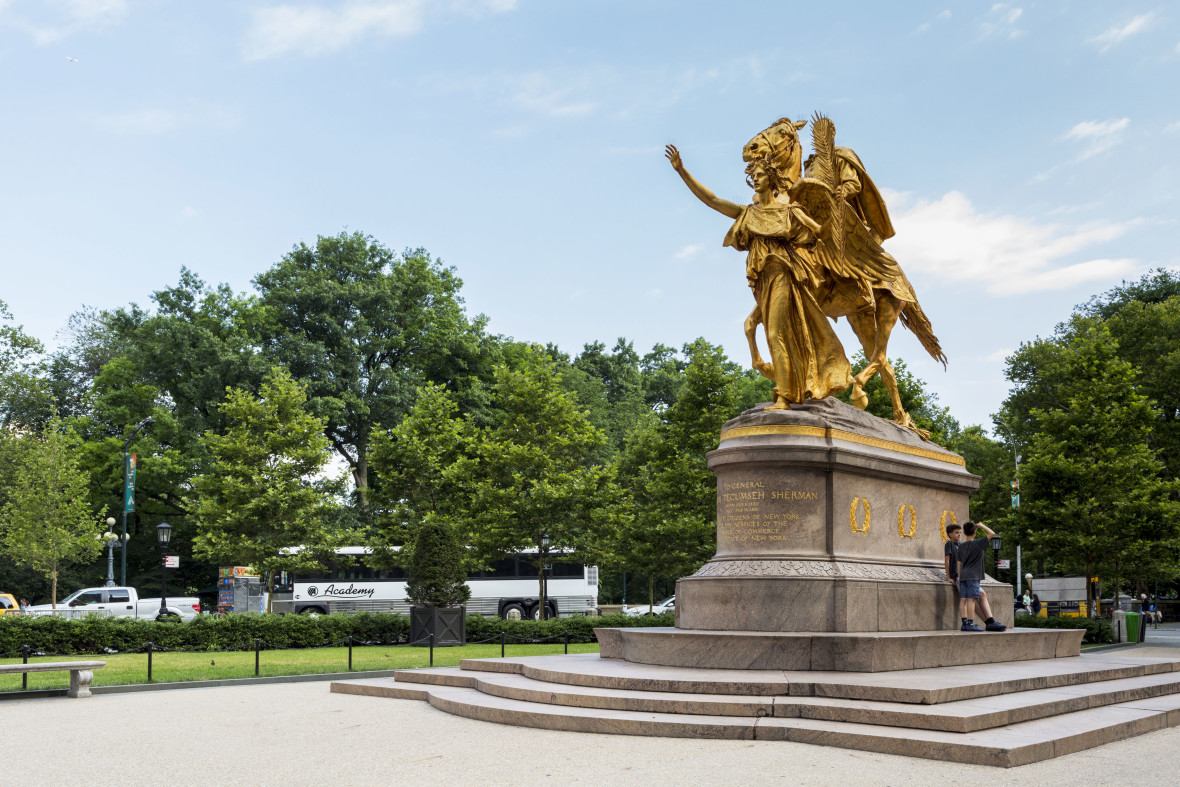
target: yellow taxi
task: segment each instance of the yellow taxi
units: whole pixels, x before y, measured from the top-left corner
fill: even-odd
[[[18,602],[15,597],[9,594],[0,593],[0,615],[17,615],[21,614],[21,609]]]

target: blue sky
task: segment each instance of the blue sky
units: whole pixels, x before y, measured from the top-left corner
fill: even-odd
[[[829,115],[888,199],[898,235],[887,244],[910,278],[951,362],[945,373],[902,328],[890,345],[965,423],[987,423],[1007,392],[1002,358],[1022,341],[1046,334],[1078,303],[1152,267],[1180,265],[1174,239],[1180,195],[1174,146],[1180,141],[1180,12],[1168,4],[1055,2],[821,3],[503,0],[402,0],[398,2],[170,2],[166,0],[0,0],[0,294],[19,323],[50,344],[80,306],[148,305],[150,292],[176,282],[181,266],[241,291],[296,243],[347,229],[367,232],[394,249],[422,246],[460,271],[469,312],[488,314],[493,331],[578,351],[584,342],[628,337],[642,354],[655,342],[677,345],[701,335],[746,362],[742,322],[752,304],[741,254],[720,246],[729,223],[690,196],[661,154],[665,143],[677,143],[691,172],[723,197],[748,201],[739,150],[747,139],[780,116]],[[840,323],[846,348],[857,343]]]

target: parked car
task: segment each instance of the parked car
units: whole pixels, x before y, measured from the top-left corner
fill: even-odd
[[[67,617],[79,617],[91,613],[109,616],[153,619],[160,615],[160,597],[144,599],[139,598],[136,588],[113,586],[86,588],[74,592],[58,603],[56,610],[49,604],[36,605],[28,608],[28,615],[57,615]],[[166,614],[190,621],[200,612],[200,603],[197,597],[168,597],[165,601]]]
[[[0,615],[17,615],[21,614],[21,610],[19,603],[15,597],[9,594],[0,593]]]
[[[673,595],[661,601],[650,607],[646,604],[631,606],[624,605],[622,611],[624,615],[636,616],[652,614],[660,614],[666,612],[674,612],[675,608],[675,596]]]

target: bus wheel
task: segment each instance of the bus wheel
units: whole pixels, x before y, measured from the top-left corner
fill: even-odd
[[[306,607],[300,610],[300,614],[312,617],[316,617],[320,615],[327,614],[323,608],[319,607]]]
[[[503,619],[510,620],[522,620],[525,616],[525,612],[523,607],[518,604],[510,604],[505,606],[502,612]]]

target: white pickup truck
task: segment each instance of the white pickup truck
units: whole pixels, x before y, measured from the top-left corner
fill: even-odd
[[[80,617],[92,613],[107,616],[153,619],[160,614],[160,598],[140,599],[135,588],[113,586],[86,588],[76,591],[59,602],[55,610],[50,604],[31,606],[26,613],[33,615],[53,615],[65,617]],[[195,597],[168,597],[165,601],[166,613],[187,620],[193,619],[200,611],[200,600]]]

